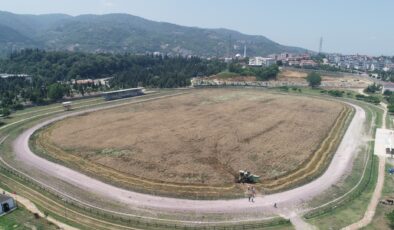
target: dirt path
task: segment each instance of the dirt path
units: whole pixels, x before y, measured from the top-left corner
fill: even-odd
[[[44,213],[43,213],[38,209],[36,205],[29,200],[23,197],[18,195],[12,194],[6,192],[7,195],[14,197],[14,198],[18,203],[19,204],[23,205],[26,209],[32,213],[37,213],[41,218],[45,218],[47,220],[57,226],[61,229],[66,230],[76,230],[79,228],[75,228],[59,221],[55,219],[50,216],[46,217]],[[0,188],[1,191],[4,191],[4,189]]]
[[[2,191],[7,195],[12,196],[17,202],[19,204],[23,205],[26,209],[32,213],[37,213],[40,217],[45,218],[50,222],[57,226],[61,229],[66,230],[77,230],[77,228],[72,227],[49,216],[45,216],[36,206],[36,205],[29,200],[19,195],[10,193],[5,191],[6,190],[0,187],[0,191]],[[5,141],[7,137],[5,137],[0,140],[0,145]]]
[[[375,214],[378,203],[381,196],[384,185],[384,184],[386,157],[384,156],[379,155],[378,158],[379,158],[378,175],[377,183],[369,204],[363,218],[357,222],[350,225],[342,229],[348,230],[359,229],[364,227],[371,223],[372,220]],[[382,128],[386,128],[387,105],[383,103],[381,103],[384,108],[384,113],[382,121]]]
[[[314,230],[319,229],[314,226],[304,221],[300,216],[295,213],[289,218],[290,220],[290,221],[295,228],[297,230]]]
[[[291,209],[302,204],[323,192],[340,180],[343,175],[347,172],[352,163],[353,158],[359,149],[363,134],[363,124],[365,121],[365,111],[356,105],[352,105],[356,111],[354,117],[349,126],[344,136],[330,165],[324,174],[315,180],[303,186],[286,191],[257,198],[255,203],[250,203],[245,199],[221,200],[191,200],[161,197],[129,191],[104,183],[80,173],[37,156],[30,150],[28,144],[30,136],[38,129],[50,123],[65,117],[64,116],[46,121],[27,130],[18,137],[13,144],[13,148],[17,159],[22,163],[35,168],[60,180],[64,181],[87,191],[91,191],[105,198],[131,205],[132,207],[145,208],[173,211],[207,212],[224,213],[252,211],[266,211],[281,212],[281,208]],[[273,208],[274,203],[278,204],[278,209]],[[48,182],[41,181],[42,185]]]

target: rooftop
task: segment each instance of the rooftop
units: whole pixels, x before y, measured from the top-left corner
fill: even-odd
[[[102,94],[107,94],[116,93],[130,91],[141,90],[145,89],[143,87],[140,87],[136,88],[132,88],[119,90],[113,91],[105,92]]]
[[[0,203],[8,200],[11,198],[13,198],[7,195],[0,194]]]

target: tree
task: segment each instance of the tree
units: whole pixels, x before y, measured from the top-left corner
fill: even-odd
[[[54,83],[48,87],[48,98],[53,101],[55,101],[63,98],[63,97],[65,93],[64,87],[59,83]]]
[[[388,96],[392,95],[392,92],[389,90],[385,90],[383,94],[386,96]]]
[[[394,210],[390,212],[391,213],[386,214],[386,216],[389,222],[389,226],[392,228],[394,228]]]
[[[279,72],[279,67],[276,65],[271,65],[271,66],[264,68],[259,69],[256,73],[256,75],[258,79],[263,81],[272,79],[276,79],[277,76]]]
[[[1,111],[2,116],[4,117],[8,117],[11,113],[11,111],[7,108],[3,108]]]
[[[315,72],[312,72],[308,74],[306,79],[308,82],[310,87],[315,88],[321,85],[321,79],[322,81],[320,74],[319,74]]]
[[[378,91],[381,91],[382,86],[378,84],[374,83],[373,84],[368,86],[364,91],[364,92],[369,93],[374,93]]]
[[[388,110],[390,113],[394,113],[394,105],[391,104],[387,106]]]

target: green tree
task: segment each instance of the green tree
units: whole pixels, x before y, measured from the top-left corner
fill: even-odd
[[[279,72],[279,67],[276,65],[271,65],[271,66],[259,69],[260,70],[256,71],[256,75],[259,80],[265,80],[276,79],[277,76]]]
[[[8,117],[11,113],[11,111],[7,108],[3,108],[1,111],[2,116],[4,117]]]
[[[386,96],[388,96],[392,95],[392,92],[389,90],[385,90],[383,94]]]
[[[373,84],[368,86],[364,91],[364,92],[369,93],[374,93],[381,90],[382,86],[378,84],[374,83]]]
[[[59,100],[62,99],[65,93],[64,87],[59,83],[53,83],[55,84],[51,84],[48,88],[48,98],[53,101]]]
[[[321,81],[322,79],[320,75],[321,74],[319,74],[315,72],[312,72],[308,74],[306,79],[308,82],[310,87],[315,88],[320,86],[321,85]]]
[[[387,218],[389,222],[389,226],[390,226],[392,230],[394,227],[394,210],[392,211],[386,215]]]

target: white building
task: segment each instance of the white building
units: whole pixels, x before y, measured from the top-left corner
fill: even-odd
[[[274,64],[276,64],[276,60],[274,58],[258,57],[252,57],[254,58],[250,58],[249,61],[248,65],[251,66],[261,66],[266,67],[270,66]]]
[[[14,74],[0,73],[0,78],[4,79],[11,78],[23,78],[31,82],[32,82],[32,77],[30,75],[24,74]]]

